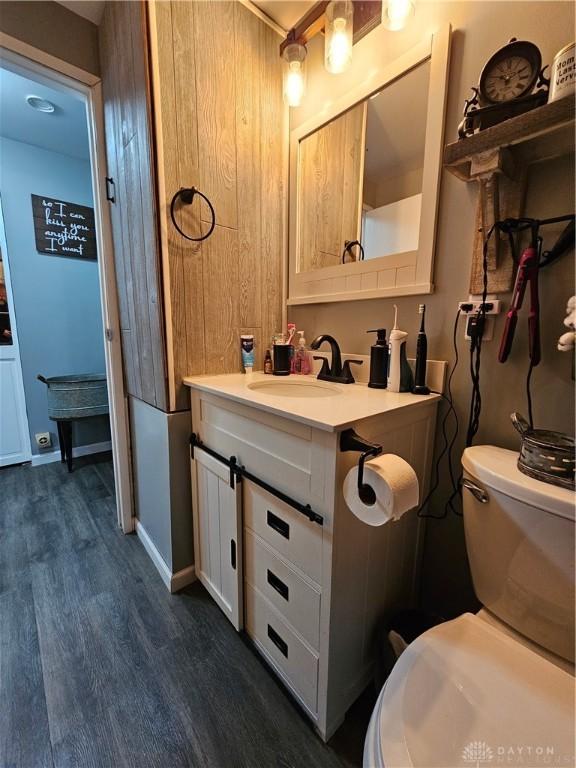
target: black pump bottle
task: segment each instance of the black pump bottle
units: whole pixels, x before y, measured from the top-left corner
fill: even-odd
[[[389,350],[386,338],[386,329],[381,328],[367,331],[369,333],[377,333],[377,342],[371,347],[370,366],[370,375],[368,387],[385,389],[387,386],[389,359]]]

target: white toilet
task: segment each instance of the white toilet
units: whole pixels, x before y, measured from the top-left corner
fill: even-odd
[[[510,765],[523,766],[574,766],[574,492],[538,481],[518,472],[516,452],[490,446],[475,446],[464,451],[464,521],[467,547],[475,590],[484,607],[477,615],[467,613],[426,632],[409,645],[397,662],[377,701],[366,737],[364,752],[364,768],[388,768]]]

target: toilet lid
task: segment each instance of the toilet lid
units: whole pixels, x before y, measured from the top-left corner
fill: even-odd
[[[574,765],[574,677],[475,615],[464,614],[455,620],[440,625],[426,632],[409,645],[396,664],[380,697],[379,710],[381,757],[386,768],[414,766],[446,768],[496,764],[532,765]]]

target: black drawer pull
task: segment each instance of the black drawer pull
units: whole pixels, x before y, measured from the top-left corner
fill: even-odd
[[[270,639],[276,646],[285,657],[288,658],[288,645],[272,627],[268,623],[267,628],[267,632]]]
[[[231,565],[234,570],[236,570],[236,544],[235,540],[232,539],[230,543],[231,549]]]
[[[272,572],[268,568],[267,573],[267,580],[270,585],[287,601],[289,600],[289,589],[287,585],[283,582]]]
[[[281,535],[287,539],[291,538],[290,537],[290,528],[289,524],[274,514],[269,510],[267,510],[267,524]]]

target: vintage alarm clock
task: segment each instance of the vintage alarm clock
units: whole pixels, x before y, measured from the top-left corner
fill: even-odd
[[[465,102],[464,117],[458,129],[459,138],[464,138],[476,132],[528,111],[547,102],[549,81],[544,75],[540,50],[534,43],[512,38],[509,43],[494,53],[483,68],[478,86],[472,88],[474,96]]]

